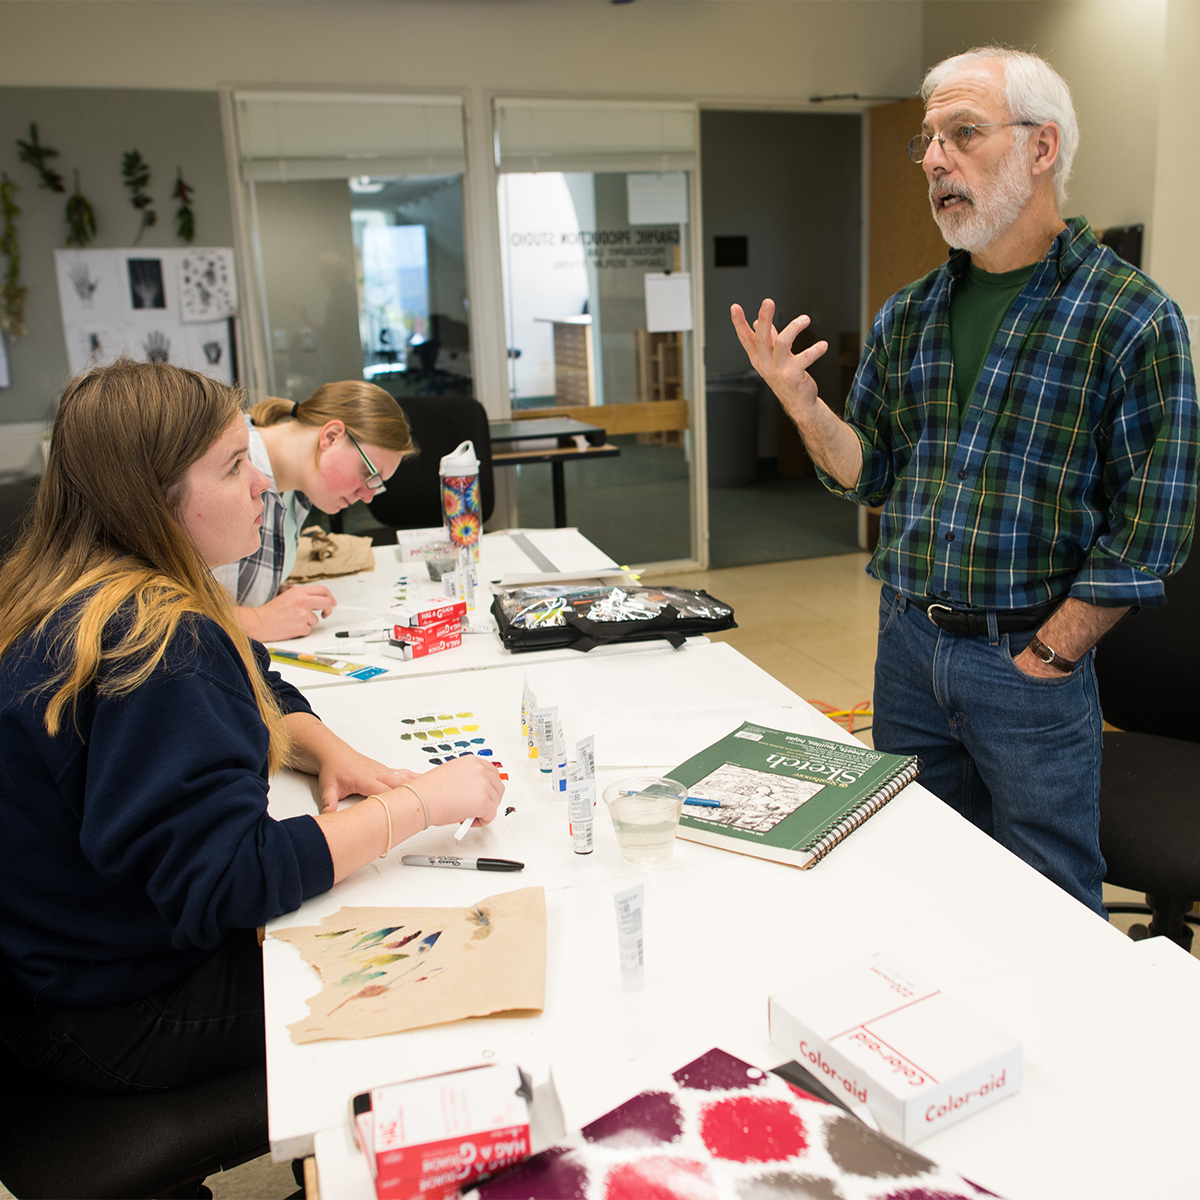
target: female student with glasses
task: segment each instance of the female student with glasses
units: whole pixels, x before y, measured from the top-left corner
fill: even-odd
[[[236,599],[238,620],[250,635],[261,642],[307,636],[318,619],[316,612],[328,617],[336,602],[327,588],[316,584],[280,588],[295,563],[299,534],[312,507],[333,514],[359,500],[367,501],[381,492],[404,456],[415,451],[406,419],[395,399],[383,389],[361,380],[325,384],[301,403],[271,397],[254,406],[246,418],[250,437],[250,461],[268,477],[261,546],[241,562],[218,569],[217,578]]]
[[[69,384],[59,409],[31,523],[0,569],[0,880],[0,1037],[23,1064],[64,1084],[99,1091],[153,1090],[193,1082],[263,1061],[263,982],[255,927],[293,909],[429,825],[493,819],[503,791],[497,770],[471,755],[420,775],[390,768],[355,751],[317,720],[303,696],[272,671],[264,649],[246,636],[211,568],[243,558],[258,542],[267,479],[250,463],[240,393],[198,374],[168,366],[125,362],[90,372]],[[322,812],[278,822],[267,814],[268,774],[286,765],[317,776]],[[367,799],[338,812],[338,800],[357,793]]]

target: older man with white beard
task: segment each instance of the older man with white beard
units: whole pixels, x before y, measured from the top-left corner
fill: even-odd
[[[946,264],[892,296],[877,315],[842,420],[824,404],[807,369],[828,349],[821,341],[793,355],[792,344],[810,321],[803,315],[776,332],[773,301],[764,301],[752,329],[737,304],[731,316],[749,358],[791,415],[830,489],[862,504],[883,505],[879,543],[868,570],[883,582],[874,699],[874,746],[921,756],[929,790],[1100,915],[1104,864],[1098,838],[1101,717],[1092,660],[1095,642],[1132,607],[1164,604],[1163,579],[1185,561],[1195,523],[1198,410],[1188,337],[1177,306],[1146,277],[1098,244],[1085,219],[1060,217],[1079,133],[1068,87],[1047,62],[1031,54],[986,46],[941,62],[924,81],[925,121],[907,151],[926,173],[934,217],[952,251]]]

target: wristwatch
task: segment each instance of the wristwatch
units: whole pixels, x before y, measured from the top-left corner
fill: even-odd
[[[1039,660],[1055,669],[1067,674],[1071,673],[1077,665],[1077,661],[1068,661],[1040,640],[1035,634],[1028,643],[1028,648]]]

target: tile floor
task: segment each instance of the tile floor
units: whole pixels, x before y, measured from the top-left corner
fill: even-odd
[[[734,607],[740,628],[715,637],[728,642],[804,698],[841,709],[871,698],[879,585],[865,573],[866,553],[849,553],[836,556],[672,575],[669,581],[704,589]],[[282,1200],[295,1190],[289,1164],[274,1164],[266,1156],[207,1180],[218,1200]],[[1141,899],[1140,895],[1105,887],[1106,900]],[[860,739],[870,745],[869,716],[855,730]],[[1112,919],[1122,929],[1140,918],[1119,916]],[[664,576],[646,576],[647,583],[669,582]],[[10,1200],[10,1194],[0,1187],[0,1200]],[[1200,954],[1199,937],[1194,952]]]

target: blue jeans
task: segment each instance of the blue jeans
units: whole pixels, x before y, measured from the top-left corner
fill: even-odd
[[[1103,916],[1101,884],[1106,870],[1099,843],[1099,793],[1102,723],[1092,652],[1086,654],[1072,673],[1052,680],[1026,676],[1013,661],[1035,631],[998,635],[964,636],[941,630],[918,608],[888,585],[882,588],[874,699],[873,737],[876,749],[919,755],[924,766],[919,781],[968,820],[1087,906]]]
[[[64,1085],[99,1092],[150,1092],[192,1083],[261,1063],[265,1060],[264,1010],[261,954],[254,931],[234,931],[214,955],[185,976],[132,1001],[96,1007],[52,1007],[7,994],[0,997],[0,1036],[17,1059],[31,1070]]]

